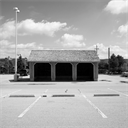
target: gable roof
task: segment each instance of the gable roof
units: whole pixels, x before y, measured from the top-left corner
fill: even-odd
[[[95,50],[32,50],[28,59],[29,62],[99,62],[99,58]]]

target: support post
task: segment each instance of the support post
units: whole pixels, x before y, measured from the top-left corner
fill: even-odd
[[[73,65],[72,69],[72,73],[73,81],[76,81],[77,79],[77,63],[72,63],[72,67]]]
[[[30,62],[29,65],[29,71],[30,77],[30,81],[34,81],[34,65],[36,65],[32,62]]]
[[[54,81],[55,81],[56,77],[55,76],[56,73],[54,72],[56,72],[55,67],[55,63],[51,63],[51,80]]]
[[[98,63],[93,63],[94,68],[93,66],[94,70],[93,69],[94,76],[94,81],[98,81]]]

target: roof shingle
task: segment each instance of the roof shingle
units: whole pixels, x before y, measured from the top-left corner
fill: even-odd
[[[99,62],[99,58],[95,50],[32,50],[29,57],[28,61],[31,62]]]

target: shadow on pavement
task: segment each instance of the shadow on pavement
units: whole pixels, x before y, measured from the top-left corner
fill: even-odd
[[[103,79],[104,80],[99,80],[101,81],[112,82],[111,80],[107,80]]]
[[[8,81],[12,82],[30,82],[30,78],[18,78],[18,80],[16,81],[14,81],[14,79]]]
[[[128,83],[128,81],[119,81],[122,83]]]

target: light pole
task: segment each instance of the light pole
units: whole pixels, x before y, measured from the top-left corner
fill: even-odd
[[[18,77],[17,72],[17,13],[21,12],[20,11],[17,7],[12,8],[15,10],[16,19],[15,20],[15,72],[14,79],[16,82]]]
[[[108,72],[110,75],[110,46],[108,49]]]

